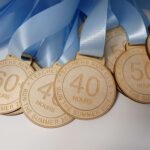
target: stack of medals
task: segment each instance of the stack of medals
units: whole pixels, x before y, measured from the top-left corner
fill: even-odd
[[[53,11],[57,8],[61,9],[58,20],[50,23],[54,23],[60,24],[61,28],[50,28],[54,32],[48,37],[45,31],[45,39],[42,34],[40,46],[32,60],[30,57],[25,57],[29,59],[25,61],[13,56],[18,56],[33,44],[31,43],[20,50],[20,54],[10,51],[11,55],[7,56],[5,60],[0,61],[0,114],[10,116],[24,113],[27,118],[36,125],[46,128],[55,128],[66,125],[75,119],[88,120],[94,119],[102,116],[110,110],[116,101],[117,90],[137,102],[146,104],[150,103],[150,62],[147,53],[148,51],[150,54],[150,37],[147,41],[147,46],[145,46],[147,35],[145,24],[141,16],[135,7],[129,2],[125,0],[121,1],[117,0],[118,6],[114,2],[109,4],[108,0],[101,0],[96,2],[92,9],[86,14],[83,9],[80,8],[87,17],[82,24],[79,24],[80,13],[76,12],[79,1],[75,0],[69,1],[69,0],[65,0],[49,9]],[[22,32],[21,27],[14,35],[15,40],[10,40],[9,48],[12,49],[18,47],[12,42],[20,41],[19,36]],[[109,20],[108,13],[110,13],[115,19],[111,26]],[[64,15],[71,18],[61,23],[61,17]],[[34,36],[30,39],[38,37],[34,29],[33,30]],[[30,22],[27,21],[22,27],[27,26]],[[120,18],[123,16],[129,16],[129,12],[132,12],[129,17]],[[108,22],[112,28],[107,29]],[[39,39],[37,38],[33,43],[39,42]],[[84,6],[89,5],[85,0]],[[52,16],[50,16],[49,20],[53,20]],[[114,26],[115,21],[119,22]],[[71,12],[67,13],[67,8]],[[36,29],[40,32],[40,27]],[[80,33],[80,43],[78,37]],[[19,44],[18,48],[23,47]],[[30,30],[27,32],[31,35]],[[134,23],[130,22],[134,19]],[[37,21],[35,25],[39,25]],[[80,32],[78,35],[79,28],[80,28]]]

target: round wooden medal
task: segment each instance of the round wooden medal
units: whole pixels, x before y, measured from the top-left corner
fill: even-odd
[[[129,50],[128,50],[119,57],[116,63],[115,70],[115,74],[116,80],[121,90],[129,97],[135,101],[142,103],[150,103],[150,62],[147,55],[146,51],[145,46],[139,46],[141,47],[135,46],[134,46]]]
[[[30,74],[31,75],[34,71],[30,65],[18,59],[12,58],[14,59],[8,59],[7,57],[7,59],[0,61],[0,114],[7,114],[13,112],[17,110],[21,107],[20,102],[19,96],[21,87],[23,83],[27,78]]]
[[[114,72],[114,67],[117,59],[124,51],[125,53],[125,45],[127,41],[126,40],[126,36],[124,31],[121,27],[117,27],[117,28],[109,30],[110,31],[107,31],[106,39],[105,54],[105,61],[106,65],[110,70],[113,74]]]
[[[49,128],[54,128],[62,126],[67,124],[73,121],[75,119],[70,116],[62,111],[58,105],[57,106],[55,95],[54,97],[53,87],[54,81],[57,73],[60,68],[60,66],[56,66],[58,65],[55,66],[50,68],[44,69],[37,71],[28,78],[22,88],[21,95],[21,102],[24,113],[27,117],[30,120],[35,124],[42,127]]]
[[[101,64],[98,60],[90,58],[79,58],[74,61],[72,61],[68,63],[62,67],[57,75],[55,82],[55,91],[56,99],[58,104],[65,112],[74,117],[78,119],[93,119],[99,117],[103,115],[110,110],[115,101],[116,95],[116,89],[115,82],[112,75],[111,74],[108,69]]]

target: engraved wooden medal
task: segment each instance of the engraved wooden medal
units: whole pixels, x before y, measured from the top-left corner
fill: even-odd
[[[23,83],[27,78],[30,75],[34,72],[31,66],[25,62],[13,57],[12,58],[8,57],[4,60],[0,61],[0,114],[7,114],[11,112],[13,112],[17,110],[21,107],[20,102],[19,95],[21,87]]]
[[[86,57],[82,57],[72,61],[71,61],[62,67],[57,75],[55,82],[55,89],[56,99],[58,104],[65,112],[74,117],[78,119],[93,119],[99,117],[103,115],[110,110],[115,101],[116,95],[116,89],[115,82],[111,74],[105,66],[101,64],[99,60],[97,59]]]
[[[150,62],[147,55],[146,51],[145,46],[131,46],[127,47],[127,51],[120,56],[117,61],[115,68],[115,74],[116,80],[118,84],[121,89],[127,96],[136,101],[142,103],[150,103]]]
[[[57,104],[56,99],[54,95],[53,88],[54,81],[57,73],[60,68],[60,66],[55,65],[54,67],[43,69],[37,71],[28,78],[22,88],[21,95],[21,102],[24,113],[33,123],[39,126],[47,128],[54,128],[62,126],[67,124],[74,120],[74,118],[63,112]]]

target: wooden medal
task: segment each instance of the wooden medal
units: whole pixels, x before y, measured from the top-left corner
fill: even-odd
[[[56,75],[57,74],[59,69],[60,69],[60,66],[56,65],[52,66],[54,67],[49,68],[41,69],[37,71],[28,78],[24,84],[22,88],[20,96],[21,96],[21,100],[22,108],[26,117],[30,120],[35,124],[42,127],[49,128],[54,128],[66,125],[74,120],[74,118],[63,112],[57,104],[53,89],[53,86]]]
[[[54,89],[55,87],[55,91],[56,99],[58,104],[62,109],[63,110],[70,115],[78,119],[93,119],[99,117],[103,115],[110,110],[115,101],[116,95],[116,86],[113,77],[109,71],[105,66],[100,63],[98,59],[96,59],[88,57],[78,57],[75,61],[71,61],[62,67],[56,77],[55,84]]]
[[[135,101],[142,103],[150,103],[150,62],[147,55],[146,51],[145,46],[127,46],[127,51],[122,54],[118,59],[115,66],[115,74],[116,80],[120,88],[125,94],[126,95]]]
[[[34,71],[33,69],[27,62],[19,60],[19,59],[12,57],[8,56],[5,60],[1,60],[0,63],[0,114],[7,114],[13,112],[21,108],[19,96],[22,85],[29,75],[31,75]]]

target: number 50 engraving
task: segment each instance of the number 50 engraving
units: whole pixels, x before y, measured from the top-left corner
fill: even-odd
[[[73,80],[70,84],[70,86],[75,88],[77,89],[77,93],[79,93],[82,91],[80,90],[85,90],[88,95],[91,96],[96,96],[100,89],[100,84],[99,80],[95,77],[93,77],[93,76],[88,79],[85,85],[85,88],[83,85],[84,75],[82,74],[81,73],[78,77]],[[94,86],[95,87],[91,86],[92,81],[93,82],[96,84],[93,84]],[[95,90],[92,90],[93,89]]]
[[[143,79],[145,74],[146,78],[150,80],[150,75],[148,71],[150,67],[150,63],[148,62],[147,62],[144,67],[144,71],[146,72],[141,71],[143,70],[138,67],[139,65],[139,63],[132,63],[131,66],[131,71],[134,72],[136,73],[132,75],[132,77],[133,79],[138,81]]]
[[[16,87],[19,81],[19,76],[15,74],[13,74],[9,76],[6,78],[6,72],[0,71],[0,88],[3,84],[4,82],[4,90],[7,92],[12,92]],[[8,84],[11,83],[13,84]]]

